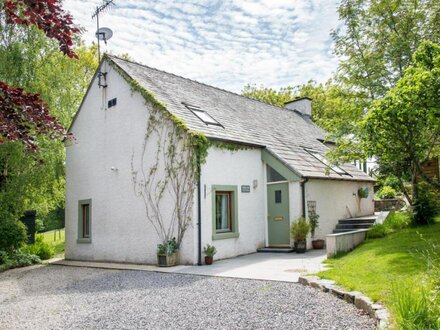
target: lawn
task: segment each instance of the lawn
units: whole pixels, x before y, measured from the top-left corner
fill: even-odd
[[[316,274],[323,278],[335,280],[338,284],[348,289],[363,292],[374,300],[390,305],[391,299],[390,294],[393,283],[404,281],[408,283],[421,279],[427,271],[427,258],[422,255],[426,250],[434,248],[432,243],[436,243],[436,252],[440,254],[440,217],[437,217],[435,225],[404,229],[381,239],[370,239],[351,252],[338,258],[328,260],[327,263],[333,268]]]
[[[54,250],[56,256],[64,253],[65,234],[65,230],[63,229],[59,229],[61,230],[55,230],[42,233],[44,241],[49,244],[51,245]]]

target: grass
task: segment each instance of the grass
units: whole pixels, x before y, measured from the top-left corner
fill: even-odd
[[[63,229],[59,229],[61,230],[56,230],[45,232],[39,235],[43,235],[43,240],[50,245],[53,249],[55,253],[55,256],[58,256],[64,253],[65,235],[65,230]]]
[[[428,226],[404,229],[380,239],[369,239],[350,253],[341,255],[336,258],[326,260],[331,269],[316,274],[323,278],[335,280],[340,285],[350,290],[361,291],[376,301],[381,302],[390,307],[392,301],[391,291],[394,284],[404,282],[408,283],[420,280],[427,272],[427,260],[421,254],[436,244],[436,252],[440,254],[440,217],[437,217],[435,224]]]

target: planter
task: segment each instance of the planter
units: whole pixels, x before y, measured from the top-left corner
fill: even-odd
[[[313,240],[312,243],[313,249],[322,249],[324,248],[325,242],[323,239],[316,239],[318,240]]]
[[[158,255],[158,266],[161,267],[166,267],[175,266],[176,264],[177,257],[177,253],[174,253],[170,255],[164,254],[166,255]]]
[[[211,265],[213,262],[213,256],[205,256],[205,264],[207,265]]]
[[[300,241],[295,241],[294,246],[297,254],[298,253],[305,253],[307,249],[307,244],[306,240],[298,240]]]

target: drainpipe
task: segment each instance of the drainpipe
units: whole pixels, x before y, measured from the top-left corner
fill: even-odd
[[[197,159],[198,183],[197,182],[198,206],[197,204],[198,211],[198,265],[201,266],[202,264],[202,245],[201,224],[201,168],[200,161],[201,160]]]
[[[306,182],[308,182],[308,178],[303,178],[305,179],[301,182],[302,192],[302,204],[303,208],[302,213],[303,217],[306,218],[306,203],[305,186]]]

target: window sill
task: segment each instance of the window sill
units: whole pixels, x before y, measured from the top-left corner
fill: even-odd
[[[91,243],[91,238],[78,238],[77,241],[77,243]]]
[[[239,237],[239,233],[237,232],[228,232],[226,233],[219,233],[213,234],[212,239],[213,240],[227,239],[232,238],[237,238]]]

